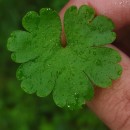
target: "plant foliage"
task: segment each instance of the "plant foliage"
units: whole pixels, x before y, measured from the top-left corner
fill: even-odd
[[[66,12],[64,18],[64,26],[67,45],[65,48],[62,47],[61,42],[61,32],[62,30],[60,18],[56,12],[50,9],[45,8],[41,9],[39,14],[33,11],[30,12],[25,15],[22,21],[23,27],[25,28],[25,32],[20,30],[13,32],[8,40],[8,50],[12,51],[12,59],[16,62],[21,64],[17,72],[17,78],[22,81],[21,86],[26,92],[30,94],[35,93],[39,96],[42,97],[48,96],[51,92],[53,94],[53,98],[56,104],[60,107],[67,107],[71,109],[75,109],[79,108],[84,104],[86,100],[90,100],[94,95],[94,85],[104,88],[108,87],[112,84],[112,80],[115,80],[121,76],[122,69],[118,62],[120,62],[121,58],[117,51],[107,47],[105,45],[113,42],[117,35],[113,32],[114,26],[113,22],[108,18],[104,16],[95,16],[94,9],[88,6],[84,5],[78,9],[74,6],[70,7]]]

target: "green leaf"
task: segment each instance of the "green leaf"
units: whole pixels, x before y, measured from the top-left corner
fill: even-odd
[[[121,58],[118,52],[112,49],[104,46],[114,41],[117,35],[112,31],[114,29],[114,25],[112,21],[108,18],[104,16],[98,16],[94,17],[95,15],[93,8],[85,5],[79,8],[79,10],[74,6],[70,7],[66,12],[64,18],[64,25],[66,38],[67,42],[67,45],[64,49],[61,45],[61,22],[59,17],[57,13],[50,9],[42,9],[38,15],[36,12],[31,12],[27,13],[23,19],[23,26],[27,31],[17,31],[13,32],[8,40],[8,50],[12,51],[12,59],[16,62],[21,64],[17,71],[17,78],[22,81],[21,86],[26,92],[30,94],[35,93],[40,97],[44,97],[52,93],[55,103],[60,107],[67,107],[70,109],[75,109],[79,108],[84,104],[86,100],[91,100],[94,95],[94,85],[104,88],[111,86],[113,80],[118,79],[121,75],[122,69],[118,62],[120,62]]]

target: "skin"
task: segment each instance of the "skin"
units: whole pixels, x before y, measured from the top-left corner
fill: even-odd
[[[130,58],[125,53],[118,49],[114,46],[109,46],[117,50],[121,54],[122,60],[120,64],[121,64],[123,68],[123,72],[121,78],[115,81],[114,81],[112,86],[106,89],[98,88],[95,87],[95,95],[94,99],[90,102],[87,102],[88,107],[95,112],[100,119],[112,130],[130,130]],[[103,15],[107,16],[112,19],[116,26],[116,31],[118,35],[117,39],[119,47],[122,46],[122,48],[127,44],[127,48],[125,52],[128,54],[130,54],[126,51],[130,51],[128,48],[130,48],[128,37],[126,37],[128,32],[128,27],[126,27],[121,32],[121,29],[125,26],[130,25],[130,0],[70,0],[61,11],[60,14],[62,21],[63,19],[64,13],[67,8],[72,5],[80,6],[84,4],[90,5],[91,6],[95,9],[97,14]],[[65,46],[65,42],[64,33],[63,31],[62,41],[63,39],[63,43]],[[125,43],[121,41],[125,41],[128,43]]]

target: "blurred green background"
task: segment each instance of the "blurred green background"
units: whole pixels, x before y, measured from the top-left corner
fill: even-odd
[[[22,17],[27,13],[25,12],[32,10],[39,11],[43,7],[49,7],[54,9],[58,11],[63,7],[68,0],[20,0],[22,1],[16,0],[0,0],[0,130],[108,130],[108,128],[86,107],[80,110],[76,111],[70,111],[62,109],[57,107],[52,100],[52,97],[50,96],[46,98],[40,98],[35,95],[29,95],[24,92],[20,87],[20,83],[16,79],[15,73],[18,66],[10,60],[10,54],[6,48],[6,43],[10,33],[14,30],[22,29],[21,21]]]

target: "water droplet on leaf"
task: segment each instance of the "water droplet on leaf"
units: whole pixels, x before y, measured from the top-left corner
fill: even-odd
[[[70,105],[66,106],[69,108],[70,108]]]

